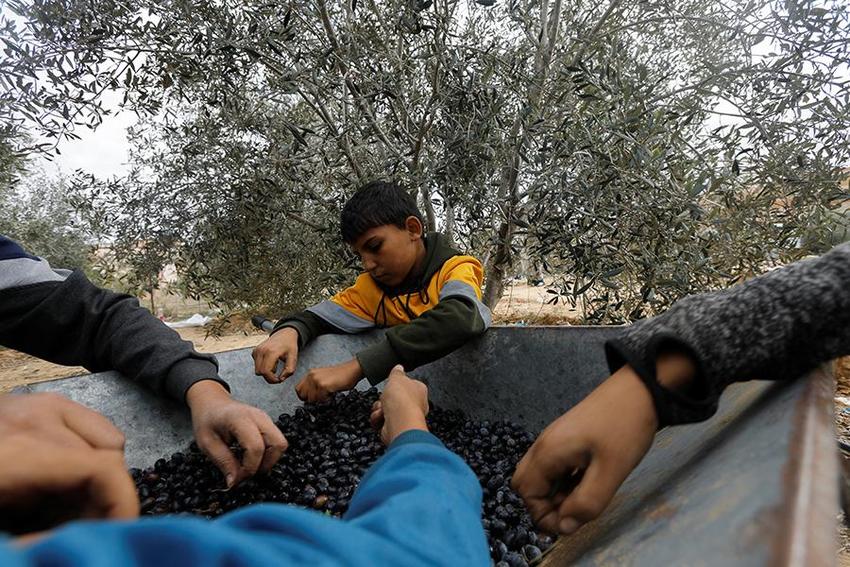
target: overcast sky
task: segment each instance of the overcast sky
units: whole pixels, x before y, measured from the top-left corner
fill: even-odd
[[[107,93],[104,97],[104,107],[114,109],[116,113],[105,117],[102,124],[94,131],[84,127],[78,128],[74,132],[82,138],[78,140],[63,141],[59,146],[61,155],[55,156],[52,163],[42,160],[35,165],[48,173],[62,173],[70,176],[76,169],[82,169],[100,178],[104,178],[127,173],[128,147],[126,129],[136,123],[136,116],[131,112],[117,112],[121,94]]]
[[[122,174],[127,171],[128,147],[126,132],[127,127],[132,125],[137,121],[133,112],[117,112],[122,95],[114,92],[105,92],[103,98],[103,106],[116,113],[104,118],[103,123],[94,131],[81,127],[74,132],[82,139],[61,142],[59,146],[60,155],[53,158],[52,162],[37,158],[30,169],[41,170],[49,175],[60,172],[70,175],[77,169],[82,169],[101,178]],[[0,0],[0,15],[23,26],[23,20],[13,12]]]

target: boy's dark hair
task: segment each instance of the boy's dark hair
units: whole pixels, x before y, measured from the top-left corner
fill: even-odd
[[[394,225],[400,228],[404,228],[406,219],[411,216],[418,218],[424,224],[422,216],[413,197],[406,191],[394,182],[384,181],[371,181],[360,187],[352,197],[345,203],[341,215],[341,233],[344,241],[349,244],[354,242],[367,231],[375,227],[386,225]]]

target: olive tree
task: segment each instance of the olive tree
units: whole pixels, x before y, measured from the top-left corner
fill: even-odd
[[[0,233],[21,243],[28,252],[43,257],[57,268],[90,270],[94,246],[87,228],[78,215],[68,197],[68,182],[65,178],[28,173],[24,164],[18,163],[15,181],[0,185]]]
[[[5,81],[21,98],[5,112],[36,125],[45,137],[66,135],[75,124],[97,125],[101,89],[122,90],[125,104],[144,116],[133,135],[134,172],[120,180],[77,179],[78,207],[93,218],[109,218],[115,237],[128,242],[168,241],[162,251],[180,262],[190,291],[207,293],[223,304],[295,305],[312,300],[345,279],[353,265],[335,234],[340,203],[362,182],[377,177],[397,178],[418,195],[430,229],[439,229],[487,262],[486,302],[495,306],[520,251],[554,276],[553,300],[582,302],[589,321],[621,321],[647,315],[688,293],[717,287],[805,253],[844,195],[838,183],[848,159],[848,9],[841,3],[734,2],[650,0],[563,3],[559,0],[461,1],[447,0],[358,0],[344,3],[304,0],[276,4],[163,1],[133,4],[17,0],[8,5],[26,21],[26,28],[4,32],[14,78]]]

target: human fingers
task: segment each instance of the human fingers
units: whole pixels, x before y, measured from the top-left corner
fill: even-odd
[[[241,466],[242,473],[247,477],[253,476],[257,471],[262,461],[265,450],[265,444],[262,436],[255,422],[246,415],[240,415],[239,417],[232,420],[227,424],[228,429],[230,433],[237,441],[243,450]]]
[[[599,517],[607,507],[619,487],[626,477],[614,467],[607,466],[601,459],[595,459],[589,466],[576,486],[558,506],[558,532],[565,535],[571,534],[584,524]]]
[[[298,398],[302,401],[307,401],[307,396],[309,385],[309,375],[304,378],[297,384],[295,388],[295,392]]]
[[[371,408],[370,417],[370,423],[371,427],[375,430],[380,430],[383,426],[384,421],[383,408],[380,400],[376,400]]]
[[[237,484],[241,479],[239,461],[230,449],[227,443],[216,433],[212,431],[201,431],[196,433],[196,439],[199,447],[220,471],[224,475],[227,488],[231,488]]]
[[[23,506],[31,506],[33,502],[42,502],[39,509],[29,511],[45,518],[72,519],[79,516],[97,518],[125,518],[138,516],[138,499],[134,484],[127,470],[121,453],[113,450],[101,450],[40,443],[38,438],[25,435],[17,435],[3,441],[0,452],[4,457],[3,475],[0,479],[0,502],[10,510]]]
[[[259,468],[259,472],[269,472],[278,461],[288,447],[288,443],[285,437],[278,427],[270,420],[270,419],[264,414],[256,419],[258,428],[263,439],[265,447],[264,452]]]
[[[98,449],[119,451],[123,453],[125,442],[125,436],[111,421],[104,416],[92,410],[67,399],[67,403],[63,409],[61,417],[66,426],[93,448]]]
[[[267,339],[265,342],[259,345],[252,351],[252,355],[255,365],[255,374],[262,377],[270,384],[277,384],[280,380],[274,371],[278,360],[282,354],[271,341],[271,339]]]
[[[294,374],[296,370],[298,357],[298,352],[296,347],[287,352],[285,359],[285,364],[280,375],[280,381],[284,381],[290,377]]]
[[[89,483],[88,498],[84,507],[83,517],[111,519],[126,519],[138,517],[140,508],[137,491],[134,483],[128,472],[122,454],[111,450],[98,450],[99,455],[98,464],[91,472],[91,479]]]
[[[553,533],[558,532],[558,506],[572,490],[592,457],[589,448],[578,439],[559,439],[557,444],[550,441],[551,437],[543,434],[538,439],[521,459],[512,477],[511,485],[523,499],[532,518],[539,527]]]

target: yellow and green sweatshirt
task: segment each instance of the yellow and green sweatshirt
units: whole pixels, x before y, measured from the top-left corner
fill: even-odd
[[[483,266],[472,256],[462,255],[447,244],[439,233],[429,233],[425,238],[426,258],[421,271],[408,277],[406,281],[396,288],[389,288],[376,281],[367,273],[362,273],[354,284],[325,301],[279,320],[273,332],[285,327],[292,327],[298,332],[300,349],[318,336],[327,333],[358,333],[377,328],[389,327],[384,339],[359,352],[356,356],[368,380],[374,385],[385,379],[397,363],[409,370],[443,357],[485,331],[491,324],[491,312],[481,301]]]

